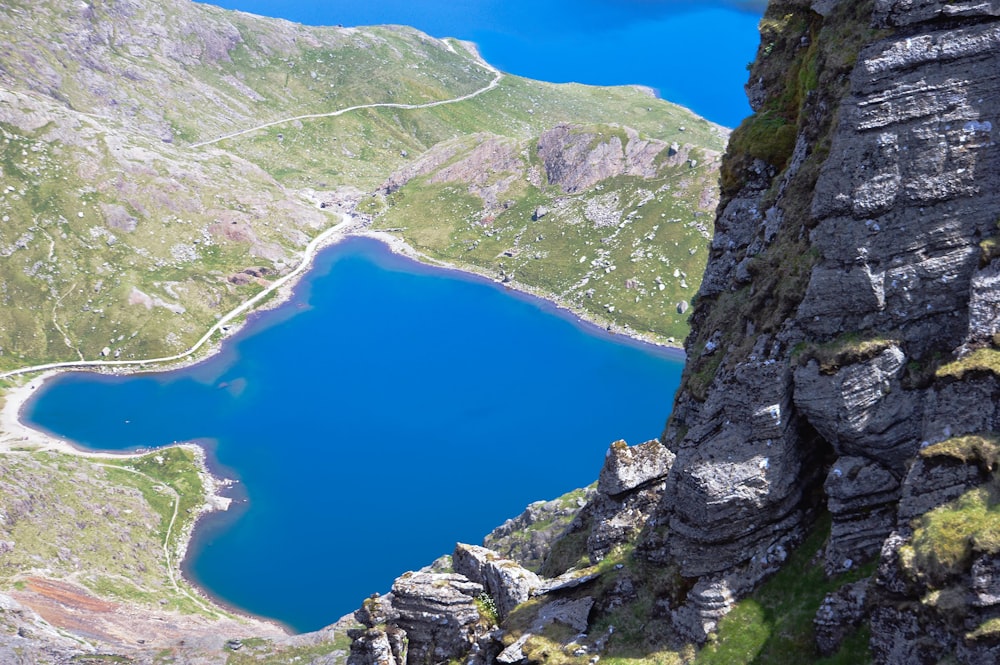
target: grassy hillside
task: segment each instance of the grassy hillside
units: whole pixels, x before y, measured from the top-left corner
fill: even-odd
[[[402,235],[428,254],[490,273],[513,272],[520,284],[566,300],[593,316],[679,339],[686,327],[675,306],[696,291],[707,231],[693,217],[714,205],[714,154],[721,150],[726,132],[637,88],[606,88],[547,84],[509,76],[499,76],[468,45],[395,26],[355,29],[306,27],[188,2],[135,1],[110,3],[12,2],[0,16],[0,256],[0,370],[45,362],[98,358],[137,359],[170,355],[186,350],[217,318],[296,265],[308,240],[340,220],[334,201],[350,205],[443,141],[472,146],[482,133],[515,140],[531,169],[530,142],[560,122],[595,127],[596,136],[610,136],[630,126],[646,138],[683,144],[701,166],[659,173],[647,182],[629,178],[594,184],[563,202],[559,189],[523,183],[509,190],[491,236],[483,236],[472,222],[483,206],[443,188],[416,180],[399,194],[409,199],[402,209],[389,202],[367,203],[381,228],[413,227]],[[618,293],[627,279],[583,297],[570,288],[611,261],[620,270],[631,263],[638,238],[651,234],[669,253],[633,273],[642,294]],[[597,247],[607,234],[582,222],[588,197],[618,192],[630,227],[617,235],[614,246]],[[520,258],[498,265],[509,241],[529,231],[525,216],[543,203],[553,208],[534,259]],[[463,97],[483,91],[462,102],[415,109],[396,107],[363,108],[331,117],[314,117],[365,104],[417,105]],[[657,276],[669,284],[657,301],[646,298]],[[450,218],[437,213],[449,197],[461,203]],[[674,268],[687,275],[687,289],[672,285]],[[431,234],[441,242],[428,242],[427,220],[442,222]],[[224,137],[282,119],[290,120],[228,138]],[[478,240],[472,253],[461,249]]]
[[[585,153],[567,183],[551,182],[551,168],[539,154],[539,147],[547,138],[509,139],[490,134],[465,137],[447,144],[444,160],[396,190],[364,201],[360,208],[375,215],[375,228],[396,229],[409,243],[431,257],[463,266],[554,298],[588,318],[663,341],[680,341],[687,332],[687,305],[696,292],[707,255],[712,213],[717,203],[716,180],[719,152],[712,149],[721,139],[708,133],[696,144],[678,142],[686,137],[677,119],[647,111],[644,125],[662,124],[656,135],[676,139],[669,148],[664,142],[645,174],[613,171],[603,178],[601,156],[651,141],[648,137],[611,124],[564,126],[564,153]],[[549,138],[559,130],[541,134]]]

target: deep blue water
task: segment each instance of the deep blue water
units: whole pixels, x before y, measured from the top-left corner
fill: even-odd
[[[554,312],[552,307],[482,280],[429,268],[391,254],[375,242],[355,239],[324,251],[289,303],[258,315],[211,360],[171,373],[111,377],[82,373],[64,374],[51,382],[25,407],[26,420],[92,449],[124,450],[201,438],[221,471],[240,480],[235,508],[200,524],[188,556],[188,574],[225,602],[304,630],[318,629],[352,610],[371,592],[385,592],[395,577],[452,550],[456,541],[479,543],[487,532],[535,500],[553,497],[595,480],[609,442],[622,437],[634,444],[657,436],[663,427],[682,368],[680,354],[624,341]]]
[[[746,64],[754,58],[759,39],[757,25],[767,1],[763,0],[458,0],[380,0],[374,3],[349,0],[213,0],[212,4],[313,25],[361,25],[390,23],[411,25],[437,37],[456,37],[477,42],[485,59],[501,69],[517,75],[552,82],[573,81],[597,85],[640,84],[655,88],[663,99],[689,107],[703,117],[734,128],[750,111],[743,89],[747,79]]]

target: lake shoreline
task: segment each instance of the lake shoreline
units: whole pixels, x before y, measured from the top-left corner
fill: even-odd
[[[683,360],[686,356],[681,342],[670,343],[651,334],[637,332],[626,326],[621,326],[608,320],[598,318],[542,290],[515,280],[503,282],[485,270],[471,265],[453,263],[432,258],[420,252],[400,237],[389,232],[365,229],[346,232],[345,237],[358,237],[376,240],[384,244],[394,253],[433,268],[458,273],[461,278],[473,277],[516,294],[529,297],[548,311],[563,317],[575,319],[572,323],[592,334],[606,335],[617,342],[649,349]]]
[[[196,466],[204,491],[203,499],[194,516],[184,527],[178,538],[178,544],[166,566],[182,580],[187,589],[212,611],[224,615],[230,615],[246,625],[249,632],[280,633],[287,636],[296,634],[289,627],[274,619],[257,615],[221,602],[184,572],[184,563],[195,531],[205,516],[216,512],[229,510],[230,500],[220,492],[232,482],[217,476],[210,471],[205,448],[196,442],[179,442],[156,449],[161,450],[177,447],[189,449],[194,453]],[[67,370],[50,370],[20,385],[9,388],[3,393],[4,402],[0,412],[0,454],[24,454],[48,452],[71,456],[98,463],[102,460],[118,460],[142,457],[152,451],[104,452],[80,447],[71,441],[26,425],[21,418],[21,412],[44,382]],[[163,611],[133,606],[132,611],[139,613],[147,612],[151,617]]]
[[[360,220],[345,215],[343,221],[327,229],[310,242],[301,263],[283,277],[281,283],[258,294],[251,301],[269,298],[252,309],[244,303],[221,319],[214,327],[222,331],[224,337],[193,346],[186,355],[160,362],[160,366],[150,367],[156,360],[138,361],[131,365],[106,363],[86,364],[69,363],[65,366],[45,369],[36,375],[3,391],[3,406],[0,410],[0,454],[49,451],[93,460],[135,458],[150,451],[104,452],[82,447],[69,440],[27,425],[22,418],[25,407],[46,382],[66,371],[92,371],[116,375],[167,372],[198,364],[218,354],[226,340],[233,337],[249,323],[251,314],[278,308],[292,300],[296,288],[313,267],[319,252],[339,244],[350,238],[365,238],[379,242],[394,254],[402,256],[432,270],[446,270],[461,278],[503,287],[513,295],[534,301],[546,310],[568,319],[591,334],[606,336],[618,342],[673,356],[684,352],[680,349],[595,322],[567,305],[528,286],[514,282],[502,283],[484,272],[436,260],[424,255],[397,236],[364,228]],[[233,483],[215,475],[210,468],[208,457],[210,452],[198,442],[174,443],[196,449],[197,466],[205,489],[204,501],[197,514],[185,527],[171,564],[172,569],[199,598],[213,608],[251,622],[260,622],[287,635],[296,635],[295,631],[281,622],[243,610],[212,594],[187,572],[187,552],[205,515],[227,510],[231,500],[219,492]]]

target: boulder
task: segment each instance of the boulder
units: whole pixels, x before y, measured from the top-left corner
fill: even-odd
[[[589,624],[589,615],[595,603],[594,599],[590,596],[574,600],[564,599],[556,600],[546,604],[539,611],[536,621],[531,628],[536,631],[541,631],[544,626],[551,623],[560,623],[569,627],[578,633],[583,633],[587,631]]]
[[[598,491],[609,496],[616,496],[635,489],[643,485],[666,477],[675,458],[674,454],[657,440],[653,440],[629,448],[625,441],[620,440],[611,444],[598,480]]]
[[[379,629],[371,629],[363,631],[355,631],[350,633],[352,641],[346,665],[404,665],[406,656],[405,643],[399,629],[391,629],[393,635],[391,639],[387,630]]]
[[[601,493],[584,509],[592,525],[587,537],[587,552],[591,562],[601,561],[617,546],[631,541],[638,535],[658,506],[665,486],[664,482],[660,482],[644,486],[640,489],[613,497]]]
[[[365,600],[360,608],[354,612],[354,618],[363,625],[370,628],[390,623],[398,619],[398,612],[392,607],[392,595],[381,596],[375,594],[369,598]]]
[[[919,394],[903,390],[900,380],[906,366],[906,356],[898,346],[891,345],[874,358],[844,366],[829,374],[824,373],[815,359],[794,371],[794,403],[812,425],[841,455],[869,457],[878,461],[901,477],[906,464],[916,451],[916,441],[919,434]]]
[[[488,629],[482,621],[475,599],[485,590],[482,585],[471,581],[462,575],[418,572],[407,574],[397,579],[392,588],[392,605],[398,616],[394,625],[405,632],[408,643],[406,662],[411,665],[445,661],[462,658]]]
[[[532,592],[541,586],[541,581],[536,574],[522,567],[514,561],[502,558],[495,552],[486,548],[472,545],[458,544],[453,555],[453,566],[455,571],[472,581],[483,586],[488,594],[494,599],[500,619],[505,619],[516,606],[528,600]]]

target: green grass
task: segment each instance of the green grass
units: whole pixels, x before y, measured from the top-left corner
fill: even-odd
[[[289,663],[308,663],[323,657],[335,657],[341,654],[341,659],[329,662],[345,663],[351,642],[345,631],[337,631],[333,639],[313,645],[301,646],[289,646],[278,644],[266,639],[247,639],[242,642],[243,646],[237,651],[229,651],[225,665],[285,665]]]
[[[1000,552],[1000,481],[995,474],[987,484],[970,490],[954,501],[931,511],[916,520],[914,534],[909,544],[900,547],[900,559],[904,569],[912,578],[921,581],[932,589],[942,589],[956,576],[968,571],[975,557],[983,554],[994,555]]]
[[[926,459],[931,459],[937,457],[949,457],[957,460],[965,464],[974,464],[987,473],[992,472],[1000,461],[1000,437],[995,434],[974,434],[964,436],[954,437],[949,439],[921,449],[920,456]]]
[[[1000,350],[989,348],[982,348],[974,351],[965,357],[943,365],[936,372],[937,378],[947,378],[960,380],[970,373],[988,373],[1000,375]]]
[[[821,373],[830,374],[845,366],[870,360],[895,344],[896,340],[879,337],[864,337],[857,333],[852,332],[843,335],[831,341],[822,343],[802,343],[793,350],[793,360],[804,366],[812,359],[818,363]]]
[[[692,170],[687,163],[662,168],[658,177],[647,179],[626,175],[605,180],[595,188],[567,196],[558,186],[528,184],[524,175],[533,167],[534,139],[517,143],[518,166],[512,171],[493,175],[493,182],[512,175],[515,181],[497,197],[505,206],[491,209],[464,181],[437,182],[434,175],[467,155],[473,144],[458,143],[459,154],[429,175],[414,179],[396,193],[368,206],[379,213],[375,228],[396,229],[407,242],[434,259],[448,261],[498,279],[503,278],[560,302],[598,323],[611,324],[664,341],[671,338],[676,342],[687,334],[687,314],[678,313],[678,303],[690,301],[697,289],[707,256],[711,205],[704,205],[705,192],[714,201],[714,173],[712,166]],[[602,201],[618,210],[618,221],[609,226],[599,226],[588,218],[590,206]],[[608,142],[622,131],[613,126],[590,127],[585,134],[591,142]],[[541,220],[532,218],[540,206],[550,210]]]
[[[994,640],[1000,637],[1000,618],[993,618],[984,622],[974,630],[967,634],[967,639],[972,641],[981,640]]]
[[[741,600],[731,612],[720,621],[716,637],[700,651],[694,662],[699,665],[775,664],[817,662],[812,621],[824,597],[846,583],[861,579],[875,572],[873,563],[832,579],[826,579],[821,558],[815,556],[823,545],[829,533],[829,517],[825,519],[794,552],[780,571],[767,581],[748,598]],[[824,661],[830,663],[870,663],[865,636],[859,633],[846,643],[838,657]]]
[[[17,542],[14,550],[0,559],[0,588],[17,587],[27,577],[38,575],[53,579],[72,579],[100,597],[191,614],[205,614],[205,608],[186,593],[186,584],[180,578],[175,555],[168,560],[163,552],[167,529],[174,510],[174,493],[163,488],[164,484],[180,492],[180,510],[167,547],[174,552],[204,498],[195,458],[190,450],[175,448],[128,460],[94,460],[48,452],[20,453],[0,456],[0,505],[7,506],[8,519],[0,530],[0,538]],[[172,586],[168,565],[177,579],[181,589]]]
[[[599,564],[580,572],[600,572],[599,579],[567,595],[571,598],[589,596],[596,599],[598,607],[593,610],[587,639],[581,643],[589,646],[604,635],[607,639],[600,661],[630,665],[634,663],[679,663],[739,665],[754,664],[823,663],[827,665],[858,665],[871,662],[868,647],[869,633],[865,625],[850,633],[835,656],[821,660],[816,653],[813,620],[825,596],[846,584],[872,575],[876,564],[872,563],[831,579],[826,578],[821,556],[817,556],[829,535],[830,520],[827,515],[815,526],[803,543],[792,553],[784,567],[748,597],[740,600],[700,651],[691,646],[677,647],[684,642],[673,632],[668,615],[655,611],[656,603],[666,600],[675,608],[683,599],[692,581],[682,579],[671,569],[649,564],[633,556],[629,548],[618,548]],[[534,661],[548,663],[587,663],[591,654],[575,656],[574,636],[559,627],[549,627],[529,640],[524,650]],[[544,602],[536,598],[516,608],[504,624],[508,644],[530,630]],[[598,609],[606,595],[613,592],[624,577],[630,579],[636,594],[628,603],[605,611]]]
[[[130,458],[110,463],[137,471],[157,483],[168,486],[174,491],[178,501],[177,511],[178,519],[171,534],[170,547],[176,547],[184,536],[188,524],[190,524],[205,501],[205,491],[195,451],[190,447],[173,446],[138,458]],[[150,504],[155,506],[163,519],[162,526],[164,538],[166,528],[174,512],[174,499],[157,490],[154,484],[142,478],[139,485]]]

